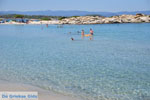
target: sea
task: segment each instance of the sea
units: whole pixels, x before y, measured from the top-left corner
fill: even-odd
[[[27,84],[39,87],[43,89],[55,92],[61,94],[75,97],[79,97],[83,100],[150,100],[150,23],[129,23],[125,24],[108,24],[86,25],[48,25],[48,27],[45,25],[0,25],[0,80],[4,80],[12,82]],[[87,37],[81,38],[81,30],[85,30],[85,34],[89,34],[90,28],[92,28],[94,32],[93,39],[91,40]],[[75,39],[72,42],[71,38]]]

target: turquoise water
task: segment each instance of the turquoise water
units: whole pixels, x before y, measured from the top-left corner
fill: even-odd
[[[49,25],[48,29],[45,25],[0,25],[0,80],[5,80],[30,84],[52,91],[53,91],[67,95],[80,97],[86,100],[150,100],[150,24],[119,24],[85,25],[66,25],[62,28],[57,28],[57,25]],[[81,36],[76,32],[85,29],[85,33],[89,33],[91,27],[94,31],[94,40],[90,41],[87,37],[81,40]],[[72,36],[76,40],[74,41],[69,40]],[[67,33],[71,32],[71,34]]]

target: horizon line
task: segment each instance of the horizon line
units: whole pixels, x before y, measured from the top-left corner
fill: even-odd
[[[30,10],[32,11],[26,10],[21,10],[23,11],[15,10],[0,10],[1,11],[12,11],[23,12],[27,12],[40,11],[79,11],[83,12],[81,11],[88,12],[107,12],[112,13],[125,12],[134,12],[139,11],[137,12],[144,11],[150,11],[150,10],[141,10],[127,11],[93,11],[79,10]]]

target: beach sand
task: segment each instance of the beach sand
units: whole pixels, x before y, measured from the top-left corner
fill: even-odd
[[[38,100],[81,100],[81,99],[73,97],[66,96],[61,94],[57,94],[53,92],[47,90],[41,89],[41,88],[26,84],[14,83],[11,82],[11,83],[7,81],[4,81],[0,80],[0,92],[8,91],[9,92],[20,92],[18,91],[25,92],[38,92]]]

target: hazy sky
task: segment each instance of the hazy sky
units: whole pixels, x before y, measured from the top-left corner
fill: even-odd
[[[91,11],[105,11],[109,12],[126,11],[135,11],[150,10],[150,0],[0,0],[0,11],[14,10],[17,11],[29,11],[46,10],[74,10]]]

